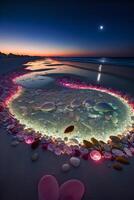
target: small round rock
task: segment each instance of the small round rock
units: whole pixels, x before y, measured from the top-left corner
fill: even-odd
[[[77,157],[71,157],[70,160],[70,164],[74,167],[79,167],[80,163],[80,159]]]
[[[36,152],[32,154],[31,159],[33,161],[34,161],[38,160],[39,156],[40,155]]]
[[[70,165],[69,163],[64,163],[62,166],[62,171],[65,172],[69,171],[71,166]]]

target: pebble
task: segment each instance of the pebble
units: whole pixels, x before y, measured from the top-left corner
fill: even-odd
[[[71,157],[70,160],[70,164],[74,167],[79,167],[80,163],[80,159],[77,157]]]
[[[119,157],[121,156],[117,157],[116,156],[116,161],[117,161],[123,164],[129,164],[129,162],[127,158],[123,157]]]
[[[66,145],[64,147],[64,152],[69,155],[72,154],[72,148]]]
[[[83,139],[83,143],[86,148],[92,148],[93,146],[93,145],[90,141],[84,140]]]
[[[133,143],[134,141],[134,135],[131,135],[130,139],[129,140],[130,143]]]
[[[62,150],[59,148],[55,148],[54,153],[58,156],[62,154]]]
[[[86,153],[82,155],[82,157],[84,160],[88,160],[89,156],[89,153]]]
[[[130,147],[130,151],[131,151],[133,155],[134,153],[134,147]]]
[[[94,138],[91,138],[92,143],[97,146],[99,146],[100,145],[98,140]]]
[[[24,141],[24,137],[20,135],[18,137],[17,135],[17,139],[19,142],[23,142]]]
[[[74,125],[71,125],[67,127],[64,131],[64,133],[71,133],[74,129]]]
[[[66,163],[62,165],[62,171],[65,172],[69,171],[71,167],[70,164]]]
[[[88,149],[84,147],[80,147],[80,149],[79,149],[82,155],[85,154],[89,153],[89,150]]]
[[[124,152],[128,155],[126,156],[132,157],[132,153],[130,149],[125,147],[123,150],[124,150]]]
[[[124,156],[124,155],[123,151],[122,151],[118,149],[112,149],[112,153],[116,156]]]
[[[110,152],[111,151],[111,147],[107,144],[104,144],[102,145],[104,149],[106,152]]]
[[[74,150],[74,155],[75,157],[79,157],[81,154],[81,152],[77,149]]]
[[[112,158],[112,154],[109,152],[104,152],[103,154],[105,159],[111,159]]]
[[[47,145],[47,148],[48,150],[53,152],[54,150],[54,145],[50,143]]]
[[[31,156],[31,160],[34,161],[38,160],[39,156],[40,155],[36,152],[32,154],[34,155]]]
[[[113,141],[111,142],[118,143],[120,142],[120,138],[119,138],[116,136],[110,136],[110,139]]]
[[[80,143],[79,142],[77,139],[73,138],[69,140],[71,141],[69,142],[76,144]]]
[[[128,142],[128,138],[129,137],[125,136],[121,139],[121,142],[127,144]]]
[[[120,164],[116,163],[114,163],[113,166],[114,169],[119,171],[123,170],[122,166]]]

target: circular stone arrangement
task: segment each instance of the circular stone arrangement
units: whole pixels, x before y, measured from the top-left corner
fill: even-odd
[[[132,123],[131,117],[133,113],[129,105],[120,99],[108,93],[91,89],[85,90],[81,89],[77,89],[79,90],[60,88],[62,89],[56,90],[50,89],[46,91],[39,89],[29,90],[25,89],[18,97],[13,99],[8,106],[10,111],[20,123],[26,126],[26,128],[31,128],[37,132],[39,132],[43,135],[48,136],[54,138],[60,138],[69,144],[74,144],[83,143],[83,140],[90,140],[93,136],[98,140],[102,140],[106,142],[109,138],[110,135],[117,135],[125,132],[131,127]]]
[[[106,159],[112,159],[121,156],[132,156],[134,153],[134,132],[133,128],[134,124],[133,101],[131,103],[128,97],[109,89],[101,88],[64,79],[51,79],[54,85],[54,80],[59,87],[55,88],[43,89],[34,88],[34,89],[25,88],[17,85],[16,80],[18,81],[22,76],[25,77],[24,71],[19,74],[20,75],[14,73],[10,76],[1,77],[0,82],[1,99],[0,110],[0,116],[1,122],[6,128],[8,132],[12,134],[15,141],[12,142],[12,146],[16,146],[20,142],[25,142],[30,145],[33,150],[39,146],[41,146],[45,151],[46,149],[55,153],[56,155],[67,154],[87,159],[90,157],[94,160],[98,160],[104,157]]]

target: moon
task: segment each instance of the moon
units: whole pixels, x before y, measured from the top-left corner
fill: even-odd
[[[104,28],[103,24],[102,26],[101,24],[99,27],[99,30],[103,30]]]

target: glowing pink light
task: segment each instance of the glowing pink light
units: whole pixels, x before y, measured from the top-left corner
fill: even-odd
[[[90,85],[86,84],[79,81],[80,82],[75,82],[68,79],[60,79],[59,78],[58,83],[61,85],[68,88],[75,89],[87,89],[99,91],[107,93],[112,95],[113,96],[114,96],[123,100],[130,106],[133,111],[134,111],[134,103],[129,96],[125,95],[124,96],[121,92],[117,91],[114,90],[109,88],[109,89],[101,87],[102,86],[98,86]]]
[[[96,150],[92,150],[90,153],[90,156],[92,160],[97,161],[101,160],[102,157],[100,152]]]
[[[112,154],[109,152],[104,152],[104,154],[103,154],[105,159],[112,159]]]
[[[8,105],[11,101],[19,96],[22,91],[22,87],[21,86],[17,86],[14,90],[15,91],[8,96],[6,98],[4,102],[5,106],[9,106]]]
[[[32,144],[34,142],[34,138],[31,136],[26,136],[24,139],[26,144]]]

